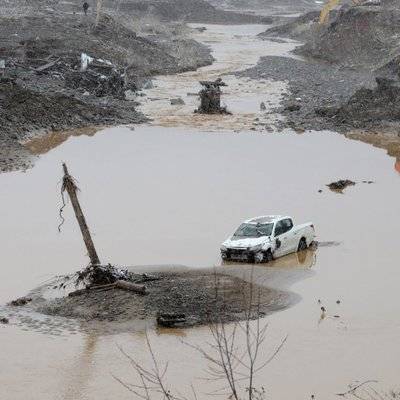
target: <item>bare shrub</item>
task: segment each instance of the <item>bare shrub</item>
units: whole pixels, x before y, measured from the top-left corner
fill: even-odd
[[[222,395],[235,400],[262,400],[265,396],[265,390],[264,386],[258,387],[255,382],[256,375],[272,361],[283,347],[287,337],[267,356],[262,357],[262,348],[266,341],[268,325],[260,320],[260,296],[255,291],[253,284],[246,286],[247,290],[242,293],[245,312],[243,320],[228,324],[223,323],[222,318],[215,317],[208,323],[211,336],[211,341],[202,346],[183,343],[199,352],[208,363],[206,380],[216,382],[219,388],[205,395],[209,396]],[[168,363],[162,364],[158,361],[150,342],[148,334],[146,332],[146,341],[151,360],[151,366],[146,368],[120,347],[120,350],[130,362],[140,382],[135,384],[125,382],[117,377],[113,377],[133,394],[144,400],[152,400],[156,396],[169,400],[188,400],[185,396],[181,395],[176,388],[170,388],[166,379],[166,375],[168,368]],[[216,275],[215,282],[215,297],[221,296],[219,282]],[[191,385],[192,396],[193,400],[197,400],[197,392],[195,387]]]
[[[400,391],[390,390],[392,391],[387,392],[374,388],[374,384],[379,383],[375,380],[368,380],[360,383],[356,383],[349,385],[349,390],[342,393],[336,394],[341,397],[350,398],[355,398],[361,400],[393,400],[400,399]]]

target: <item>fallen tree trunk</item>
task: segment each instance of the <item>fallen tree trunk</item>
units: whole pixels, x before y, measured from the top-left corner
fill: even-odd
[[[119,280],[115,282],[115,286],[120,289],[130,291],[141,294],[145,294],[146,292],[146,288],[144,285],[140,285],[130,282]]]
[[[89,292],[90,291],[102,291],[114,289],[119,289],[132,292],[143,295],[146,294],[146,287],[143,285],[139,285],[134,283],[121,280],[117,280],[116,282],[110,284],[89,286],[84,289],[80,289],[70,293],[67,295],[70,297],[78,296]]]

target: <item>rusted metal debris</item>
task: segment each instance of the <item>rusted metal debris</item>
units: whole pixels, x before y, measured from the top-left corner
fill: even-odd
[[[203,87],[199,94],[201,102],[199,108],[194,112],[205,114],[230,114],[225,107],[221,107],[221,87],[228,85],[219,78],[214,81],[200,81],[200,83]]]
[[[186,315],[182,313],[159,313],[161,312],[157,313],[156,321],[158,326],[170,328],[180,326],[186,323],[187,322]]]

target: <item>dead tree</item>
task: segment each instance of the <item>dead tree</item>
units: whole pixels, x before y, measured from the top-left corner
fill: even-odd
[[[228,114],[226,107],[221,107],[221,86],[227,86],[225,82],[224,83],[220,77],[215,81],[200,81],[200,83],[203,87],[199,94],[201,102],[199,108],[195,111],[196,113],[213,114]]]
[[[67,191],[71,201],[75,214],[77,220],[83,237],[84,242],[86,246],[92,265],[99,265],[100,261],[93,243],[90,232],[88,227],[77,196],[77,191],[78,189],[72,176],[69,175],[67,167],[65,163],[63,163],[63,169],[64,173],[62,187],[61,192]]]

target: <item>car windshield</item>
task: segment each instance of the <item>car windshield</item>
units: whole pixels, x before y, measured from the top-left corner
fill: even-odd
[[[272,233],[273,225],[272,223],[264,224],[258,224],[242,223],[236,231],[233,236],[236,237],[248,237],[252,238],[264,236],[270,236]]]

